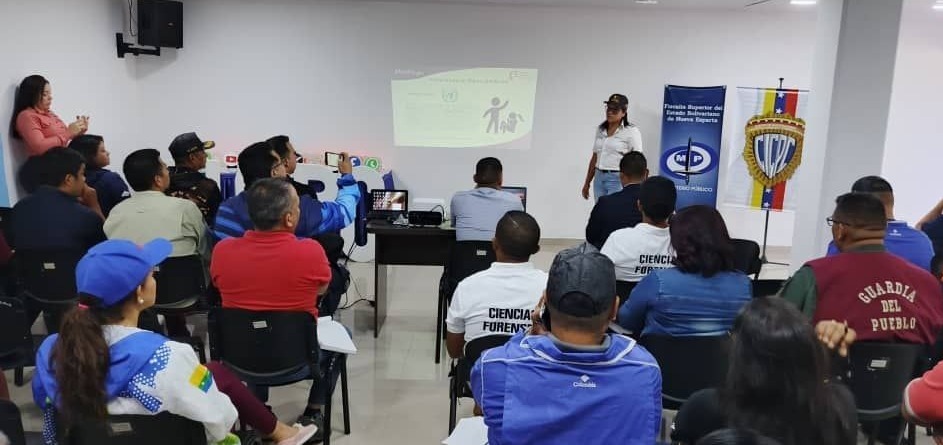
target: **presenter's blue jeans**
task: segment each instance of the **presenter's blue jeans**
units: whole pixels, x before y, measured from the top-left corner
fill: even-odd
[[[609,195],[617,192],[623,189],[618,172],[604,172],[598,169],[597,168],[593,182],[595,199],[598,203],[600,197]]]

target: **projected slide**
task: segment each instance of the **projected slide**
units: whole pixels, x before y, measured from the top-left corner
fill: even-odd
[[[395,145],[401,147],[432,147],[451,148],[490,147],[527,150],[530,146],[538,73],[536,69],[488,68],[472,68],[452,70],[396,70],[391,81]]]

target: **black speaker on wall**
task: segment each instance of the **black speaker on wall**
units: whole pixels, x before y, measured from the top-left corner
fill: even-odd
[[[138,44],[145,46],[183,48],[183,5],[180,1],[162,0],[138,0],[137,7]]]

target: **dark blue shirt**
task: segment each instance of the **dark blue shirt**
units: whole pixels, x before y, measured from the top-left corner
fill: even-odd
[[[118,174],[106,169],[86,170],[86,183],[96,190],[97,195],[102,212],[106,219],[113,207],[126,198],[130,197],[130,192],[125,182]]]
[[[634,226],[643,220],[637,203],[640,184],[628,184],[620,191],[610,195],[600,197],[592,211],[586,229],[586,240],[598,249],[602,248],[611,233],[617,230]]]
[[[106,239],[103,229],[103,221],[99,215],[79,203],[76,197],[71,196],[54,187],[40,186],[34,193],[21,200],[14,206],[12,215],[13,245],[15,249],[62,249],[85,250]]]
[[[925,270],[930,271],[931,260],[934,255],[933,245],[926,234],[907,225],[906,221],[890,220],[887,224],[886,234],[884,240],[884,244],[887,251]],[[839,252],[833,241],[828,244],[827,256],[837,255]]]

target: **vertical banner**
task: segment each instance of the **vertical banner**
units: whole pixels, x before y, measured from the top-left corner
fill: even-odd
[[[806,115],[807,92],[793,89],[761,88],[751,88],[739,87],[737,93],[736,125],[737,131],[730,146],[740,152],[735,156],[731,156],[725,198],[727,204],[763,210],[794,210],[796,206],[794,188],[791,181],[801,162],[805,128],[805,121],[801,118]]]
[[[664,95],[661,153],[659,166],[660,174],[674,181],[678,190],[677,209],[699,204],[716,206],[721,141],[726,91],[726,86],[706,87],[690,87],[666,85]]]

